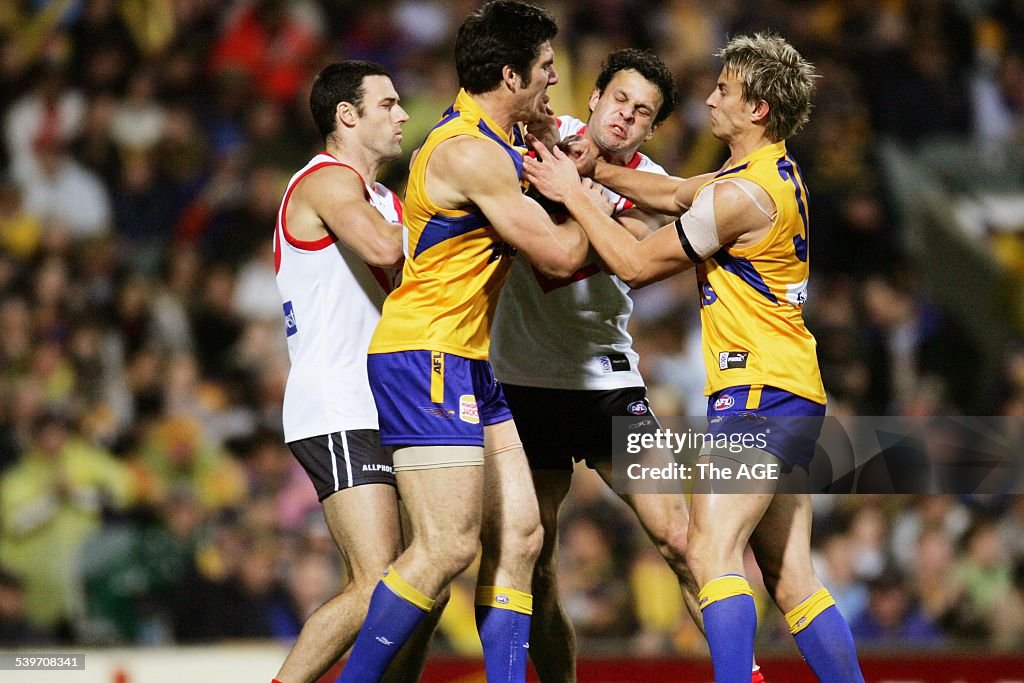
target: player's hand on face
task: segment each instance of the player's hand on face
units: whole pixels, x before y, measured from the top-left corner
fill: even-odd
[[[560,136],[559,133],[558,121],[554,114],[553,110],[548,107],[547,114],[544,118],[533,121],[527,122],[526,127],[527,133],[535,137],[542,142],[545,146],[550,148],[556,145],[559,141]]]
[[[603,192],[604,187],[589,178],[582,178],[582,186],[585,192],[592,202],[606,215],[611,216],[614,211],[614,205]]]
[[[565,138],[558,143],[557,147],[573,160],[581,177],[588,177],[593,175],[597,157],[597,151],[592,142],[580,134],[576,134]]]
[[[535,137],[528,136],[527,141],[537,154],[537,159],[524,157],[524,177],[545,196],[554,201],[564,203],[566,196],[580,188],[580,179],[574,163],[557,147],[551,150]]]

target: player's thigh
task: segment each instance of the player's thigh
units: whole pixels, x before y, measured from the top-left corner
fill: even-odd
[[[684,545],[689,522],[689,513],[686,497],[682,492],[675,494],[645,494],[616,492],[634,511],[641,524],[649,536],[658,543],[665,542],[673,538],[678,539],[676,545]],[[612,466],[610,461],[597,462],[595,468],[605,483],[614,488]]]
[[[540,524],[540,515],[531,472],[514,421],[510,419],[503,422],[486,425],[484,430],[485,442],[484,483],[483,489],[485,533],[494,533],[496,529],[515,535],[529,535],[535,533]]]
[[[428,546],[456,539],[477,538],[479,534],[483,493],[483,449],[478,447],[421,446],[396,450],[395,457],[397,482],[407,514],[413,542],[422,542]],[[432,462],[445,463],[440,466],[418,466],[407,468],[403,465],[411,460],[422,464]]]
[[[688,542],[690,548],[705,550],[713,548],[717,556],[723,553],[742,553],[755,527],[770,504],[774,492],[716,492],[698,480],[695,484],[690,500],[690,516]],[[699,457],[698,463],[708,463],[720,467],[736,467],[733,460],[712,455]]]
[[[345,557],[353,580],[376,577],[401,553],[401,530],[398,509],[398,500],[395,487],[387,484],[365,484],[342,490],[332,494],[323,501],[323,509],[328,527],[337,545]]]

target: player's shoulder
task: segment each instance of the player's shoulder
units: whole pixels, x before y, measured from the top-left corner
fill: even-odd
[[[636,170],[663,175],[668,175],[667,171],[660,165],[655,162],[648,156],[641,152],[637,152],[636,158],[637,160],[634,167]]]
[[[586,123],[579,119],[566,115],[557,117],[559,133],[561,139],[581,133],[586,127]]]
[[[468,135],[461,135],[447,139],[433,151],[429,162],[434,166],[434,172],[439,172],[447,176],[485,181],[496,173],[500,174],[507,163],[508,153],[500,146],[493,141],[485,138]]]
[[[363,177],[357,170],[343,162],[338,161],[311,168],[310,172],[301,177],[296,187],[296,193],[306,196],[324,194],[335,196],[349,197],[353,199],[365,199],[367,195],[367,186]]]

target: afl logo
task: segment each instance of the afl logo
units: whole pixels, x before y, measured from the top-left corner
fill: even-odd
[[[728,409],[734,406],[734,400],[731,396],[723,395],[718,398],[714,403],[714,409],[719,411]]]
[[[630,414],[635,415],[643,415],[648,413],[648,409],[647,405],[645,401],[641,400],[629,404],[626,409]]]
[[[501,605],[506,605],[511,601],[508,595],[502,594],[498,594],[495,598],[496,602]]]

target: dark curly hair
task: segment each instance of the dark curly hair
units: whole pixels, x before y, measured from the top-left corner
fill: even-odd
[[[477,94],[491,91],[501,83],[503,68],[508,64],[521,76],[525,86],[530,84],[530,66],[539,54],[541,45],[555,36],[558,30],[557,24],[547,10],[513,0],[495,0],[469,15],[460,27],[457,35],[455,48],[456,66],[460,86],[470,93]]]
[[[661,59],[650,51],[629,48],[615,51],[609,54],[604,63],[595,83],[595,88],[602,94],[616,73],[625,70],[634,70],[657,87],[661,93],[663,101],[654,119],[654,125],[658,125],[668,117],[677,108],[678,94],[675,78]]]

